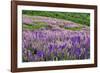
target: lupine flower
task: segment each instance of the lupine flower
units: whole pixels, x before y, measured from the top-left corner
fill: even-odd
[[[42,57],[44,55],[43,51],[37,51],[37,55],[40,57]]]
[[[81,50],[82,49],[79,48],[75,49],[75,54],[76,56],[80,56],[81,52]]]

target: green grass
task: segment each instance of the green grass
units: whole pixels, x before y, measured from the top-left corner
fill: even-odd
[[[82,27],[80,27],[68,28],[65,27],[66,30],[70,30],[77,31],[78,29],[78,31],[82,29]]]
[[[80,27],[66,27],[62,25],[58,27],[63,28],[65,28],[63,29],[75,31],[83,29],[82,28],[81,24]]]
[[[34,24],[39,25],[46,25],[46,23],[44,22],[34,22]]]
[[[43,16],[55,18],[61,19],[68,20],[81,24],[85,25],[90,26],[90,14],[88,13],[82,13],[68,12],[60,12],[46,11],[35,11],[27,10],[23,10],[22,13],[23,14],[34,16]]]
[[[23,29],[25,29],[34,30],[42,28],[49,28],[49,26],[42,23],[36,22],[39,24],[35,25],[27,24],[23,24]],[[81,30],[83,28],[81,27],[72,27],[74,28],[66,27],[60,27],[65,29],[68,30],[73,30],[71,31]]]
[[[32,30],[38,29],[48,26],[42,23],[39,23],[35,25],[27,24],[23,24],[23,29],[27,29]]]

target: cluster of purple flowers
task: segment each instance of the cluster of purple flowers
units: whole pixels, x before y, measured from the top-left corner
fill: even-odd
[[[22,52],[23,62],[42,61],[51,61],[68,60],[72,60],[89,59],[90,57],[90,34],[88,30],[73,31],[71,30],[65,30],[54,28],[56,29],[47,29],[41,30],[43,29],[33,30],[26,30],[24,29],[22,33]],[[88,29],[87,27],[86,29]]]
[[[28,30],[23,30],[23,59],[26,61],[41,61],[56,60],[64,60],[79,59],[87,59],[89,58],[90,40],[89,33],[88,33],[85,31],[62,31],[54,30],[56,31],[46,30],[41,30],[43,31],[39,30],[41,31],[38,30],[34,31],[30,30],[32,31]]]

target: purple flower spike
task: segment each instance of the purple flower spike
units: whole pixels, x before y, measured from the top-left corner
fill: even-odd
[[[44,52],[42,51],[37,51],[37,55],[40,57],[42,57],[44,54]]]
[[[78,49],[75,49],[75,54],[76,56],[80,56],[81,52],[80,48],[76,48]]]
[[[50,45],[49,48],[50,51],[54,50],[54,46],[52,45]]]
[[[66,45],[67,44],[62,45],[62,49],[63,49],[67,46]]]

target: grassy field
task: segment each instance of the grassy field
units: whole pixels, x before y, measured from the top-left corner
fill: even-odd
[[[29,10],[31,11],[27,10],[23,10],[22,13],[23,14],[34,16],[43,16],[55,18],[68,20],[78,23],[84,25],[90,26],[90,14],[88,13],[77,13],[73,12],[75,13],[69,12],[57,12],[43,11],[33,11]]]

